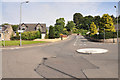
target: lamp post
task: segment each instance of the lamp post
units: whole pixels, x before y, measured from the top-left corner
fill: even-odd
[[[119,43],[118,34],[118,9],[115,5],[114,8],[116,9],[116,13],[117,23],[117,43]]]
[[[20,30],[22,30],[21,24],[22,16],[22,4],[25,3],[29,3],[29,1],[24,1],[26,2],[21,2],[20,5],[20,23],[19,27],[20,25]],[[20,33],[20,46],[22,46],[22,42],[21,35],[21,31]]]
[[[104,44],[105,42],[105,27],[104,29]]]
[[[5,47],[5,31],[2,31],[3,34],[3,39],[2,39],[2,42],[3,42],[3,47]],[[4,42],[3,41],[4,41]]]

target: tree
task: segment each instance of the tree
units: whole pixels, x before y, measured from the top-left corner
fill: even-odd
[[[105,28],[105,32],[115,32],[115,27],[112,19],[108,14],[104,14],[101,19],[100,25],[99,32],[103,32]]]
[[[90,26],[90,35],[94,35],[97,34],[98,30],[97,32],[97,28],[95,24],[94,23],[93,21]]]
[[[118,18],[118,22],[120,25],[120,14]]]
[[[59,31],[55,31],[55,38],[59,38],[61,33]]]
[[[100,24],[100,16],[95,16],[94,18],[94,22],[97,28],[99,28]]]
[[[38,32],[37,36],[38,34],[38,38],[41,38],[41,29],[39,27]]]
[[[116,17],[115,19],[114,15],[111,15],[111,19],[112,18],[114,24],[118,23],[117,22]]]
[[[66,28],[63,29],[63,34],[68,35],[69,34]]]
[[[55,37],[55,30],[53,26],[51,25],[50,24],[49,31],[49,37],[50,39],[54,39]]]
[[[65,26],[65,22],[64,18],[60,18],[56,20],[55,29],[55,31],[57,31],[61,33],[63,33],[63,30]]]
[[[86,16],[83,18],[83,22],[77,26],[80,27],[77,29],[82,29],[89,30],[89,27],[92,22],[93,22],[93,18],[90,14],[89,16]]]
[[[76,24],[72,21],[68,21],[67,25],[66,26],[67,31],[70,31],[71,32],[73,28],[75,25]]]
[[[2,26],[6,25],[10,25],[8,23],[4,23],[3,25],[2,23]]]
[[[73,21],[76,25],[77,27],[80,23],[81,25],[83,21],[83,15],[80,13],[75,13],[73,16]]]
[[[12,25],[12,27],[13,31],[17,31],[19,25]]]

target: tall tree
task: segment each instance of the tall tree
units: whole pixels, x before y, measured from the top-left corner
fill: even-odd
[[[104,14],[101,19],[100,26],[99,30],[100,28],[99,32],[103,32],[105,28],[106,33],[107,32],[115,32],[115,27],[112,19],[111,16],[107,15],[109,14]]]
[[[56,20],[55,29],[55,31],[57,31],[61,33],[62,33],[65,26],[65,22],[64,18],[60,18]]]
[[[17,31],[19,25],[12,25],[12,27],[13,31]]]
[[[90,35],[94,35],[97,34],[98,30],[97,32],[97,28],[95,24],[94,23],[93,21],[90,26]]]
[[[120,14],[118,18],[118,22],[120,25]]]
[[[100,16],[94,16],[94,22],[97,28],[100,26]]]
[[[73,16],[73,20],[76,25],[77,26],[83,22],[83,15],[80,13],[75,13]]]
[[[75,27],[75,23],[72,21],[68,21],[67,25],[66,26],[67,31],[72,31],[73,27]]]
[[[53,26],[51,25],[50,24],[49,31],[49,38],[51,39],[55,38],[55,30]]]
[[[117,21],[115,17],[113,16],[115,15],[111,15],[111,19],[112,18],[114,24],[116,24]]]

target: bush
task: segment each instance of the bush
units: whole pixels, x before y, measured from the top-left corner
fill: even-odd
[[[67,31],[63,31],[64,36],[65,35],[69,35],[69,32]]]
[[[105,39],[116,38],[117,38],[117,33],[115,32],[106,32],[105,35]],[[96,34],[91,36],[92,38],[99,39],[104,39],[104,33],[100,33],[99,35]]]
[[[20,40],[20,37],[18,36],[13,36],[9,39],[14,40]]]
[[[23,40],[31,40],[39,38],[41,38],[41,35],[39,31],[28,31],[30,32],[26,32],[22,33],[22,36],[21,36]]]
[[[45,39],[48,39],[49,37],[49,35],[47,33],[45,36]]]
[[[54,39],[55,37],[55,28],[51,25],[50,24],[49,31],[49,37],[50,39]]]
[[[56,31],[55,32],[55,38],[59,38],[60,36],[60,32]]]
[[[88,30],[81,29],[78,31],[82,34],[81,35],[85,36],[88,31]]]
[[[78,33],[76,34],[80,33],[79,30],[80,29],[74,28],[73,27],[72,33]]]
[[[25,32],[21,34],[21,39],[24,40],[31,40],[39,38],[41,38],[41,33],[38,31],[28,31],[30,32]],[[12,36],[11,39],[12,40],[19,40],[20,39],[19,34],[20,33],[16,33],[16,36]]]

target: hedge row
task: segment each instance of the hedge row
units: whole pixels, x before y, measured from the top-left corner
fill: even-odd
[[[105,35],[105,39],[116,38],[117,38],[117,32],[106,32]],[[101,34],[96,35],[98,34],[93,35],[89,36],[96,39],[104,39],[104,33],[99,33]],[[120,36],[120,31],[119,33],[119,38]]]
[[[24,40],[33,40],[39,38],[41,38],[41,33],[38,31],[28,31],[30,32],[25,32],[21,34],[21,39]],[[11,39],[12,40],[19,40],[20,38],[19,33],[16,33],[16,36],[12,36]]]

